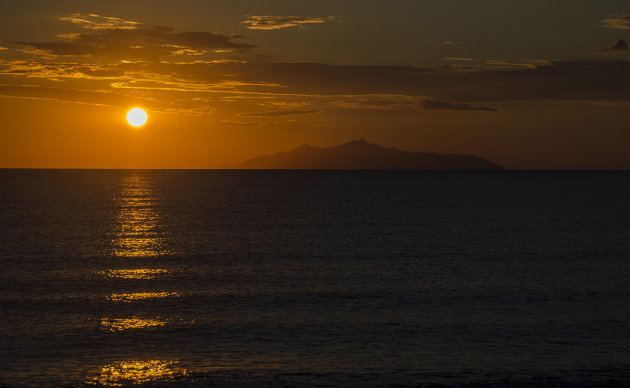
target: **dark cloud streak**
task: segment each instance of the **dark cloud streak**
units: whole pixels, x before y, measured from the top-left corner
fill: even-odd
[[[246,122],[234,121],[224,120],[217,123],[218,125],[227,126],[246,127],[263,126],[266,124],[254,122]]]
[[[206,74],[234,74],[233,79],[242,82],[253,82],[283,85],[279,88],[260,86],[256,89],[263,93],[323,95],[391,94],[423,97],[457,103],[472,103],[480,101],[504,101],[553,99],[576,100],[630,100],[630,61],[576,61],[558,62],[533,68],[510,70],[473,70],[465,71],[383,66],[341,66],[307,63],[264,63],[216,64],[202,70]]]
[[[320,113],[320,111],[312,110],[288,110],[284,111],[278,111],[258,112],[244,113],[240,116],[251,117],[278,117],[285,116],[300,115],[313,114]]]
[[[422,108],[430,110],[457,110],[480,111],[497,112],[497,110],[495,109],[483,106],[473,106],[468,104],[458,103],[453,103],[445,101],[433,100],[427,100],[422,102]]]

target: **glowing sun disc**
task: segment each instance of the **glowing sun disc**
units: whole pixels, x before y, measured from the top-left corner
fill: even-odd
[[[127,120],[130,125],[135,127],[139,127],[145,124],[148,118],[148,117],[145,111],[139,108],[132,108],[127,114]]]

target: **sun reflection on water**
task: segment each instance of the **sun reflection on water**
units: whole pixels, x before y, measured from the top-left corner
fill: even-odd
[[[158,207],[160,198],[152,188],[150,180],[146,177],[133,175],[123,178],[122,187],[115,200],[118,211],[113,225],[112,236],[109,253],[118,257],[144,257],[164,255],[170,253],[166,247],[165,240],[164,226],[159,214]]]
[[[165,269],[158,269],[145,268],[141,269],[124,269],[101,271],[97,274],[108,278],[125,279],[154,279],[166,275],[169,271]]]
[[[175,292],[138,292],[136,293],[122,293],[112,294],[107,297],[108,301],[119,302],[133,302],[139,300],[156,299],[160,298],[177,297],[181,296]]]
[[[133,318],[105,318],[101,319],[101,326],[103,330],[113,332],[134,329],[141,329],[165,326],[167,322],[158,318],[152,319],[148,319],[132,317]]]
[[[97,376],[88,382],[93,385],[112,386],[124,386],[157,382],[161,382],[165,383],[188,374],[187,370],[177,365],[178,363],[174,361],[154,360],[149,360],[145,361],[129,361],[113,363],[103,366]]]
[[[125,259],[146,258],[153,258],[174,253],[167,248],[167,228],[159,212],[162,200],[158,191],[152,188],[150,175],[135,174],[123,178],[122,187],[114,199],[115,207],[111,231],[106,242],[105,254]],[[174,361],[156,360],[132,360],[104,365],[87,384],[101,386],[126,386],[142,384],[159,384],[168,383],[181,376],[186,376],[188,372]],[[168,325],[188,325],[195,322],[172,317],[163,320],[164,311],[155,311],[149,315],[155,318],[141,318],[133,315],[123,318],[101,317],[100,322],[101,330],[108,332],[119,332],[130,330],[159,328]],[[120,279],[141,280],[164,278],[170,274],[170,270],[159,268],[124,268],[99,271],[97,275],[109,280]],[[117,289],[105,298],[110,303],[133,303],[144,300],[172,298],[179,298],[180,294],[176,292],[157,291],[143,292],[129,292],[124,289]],[[157,308],[161,305],[157,303],[142,307],[152,306]],[[122,286],[127,286],[129,282],[123,282]],[[160,282],[153,279],[151,283]],[[111,334],[115,336],[124,334]]]

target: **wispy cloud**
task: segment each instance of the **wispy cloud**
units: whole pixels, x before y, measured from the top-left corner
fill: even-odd
[[[303,115],[320,113],[320,111],[312,110],[287,110],[283,111],[278,111],[258,112],[244,113],[240,116],[253,117],[278,117],[282,116]]]
[[[408,111],[417,110],[417,106],[421,99],[420,97],[415,96],[388,94],[376,94],[372,95],[363,95],[341,96],[337,100],[330,102],[335,106],[346,109],[358,110],[381,111]]]
[[[617,16],[612,16],[601,21],[604,27],[608,28],[619,29],[630,29],[630,15],[615,15]]]
[[[546,66],[551,65],[551,62],[547,60],[534,60],[518,61],[492,60],[485,60],[483,67],[489,69],[513,69],[524,68],[535,69],[541,66]]]
[[[75,79],[108,80],[120,79],[125,76],[125,71],[111,67],[97,65],[68,63],[42,63],[32,60],[0,61],[0,74],[18,76],[24,76],[28,78],[40,78],[50,80],[57,80],[70,78]]]
[[[97,14],[90,14],[86,15],[75,13],[70,16],[60,17],[59,20],[66,21],[77,24],[86,29],[99,30],[124,29],[135,29],[140,27],[143,23],[121,19],[123,18],[102,16]]]
[[[535,69],[541,66],[548,66],[552,65],[552,61],[541,59],[532,59],[510,60],[487,59],[466,57],[443,57],[442,61],[454,62],[448,65],[449,68],[457,68],[469,71],[474,70],[480,71],[485,70],[513,70],[525,68]]]
[[[293,108],[304,107],[312,104],[312,102],[308,101],[268,101],[270,102],[265,102],[260,105],[263,105],[268,106],[276,108],[278,107],[281,108]]]
[[[132,98],[119,94],[108,92],[92,91],[71,89],[46,87],[34,85],[20,85],[0,84],[0,95],[29,99],[38,99],[85,104],[108,106],[127,106],[133,102],[138,102],[137,98]]]
[[[324,23],[329,20],[334,20],[336,17],[330,16],[326,18],[320,17],[294,16],[255,16],[247,15],[247,19],[240,23],[245,24],[247,29],[269,30],[286,28],[309,24],[319,24]]]

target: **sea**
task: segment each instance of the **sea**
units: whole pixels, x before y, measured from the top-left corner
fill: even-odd
[[[630,387],[630,172],[582,171],[275,171],[214,170],[44,170],[0,169],[0,387],[409,387]]]

